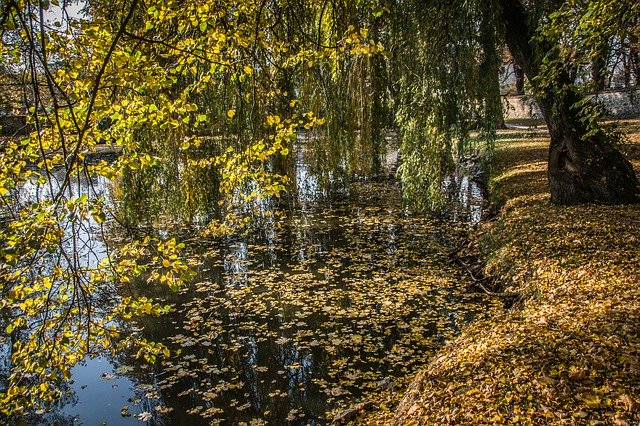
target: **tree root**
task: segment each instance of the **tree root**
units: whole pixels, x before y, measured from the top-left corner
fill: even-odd
[[[522,299],[522,295],[520,293],[496,291],[496,287],[497,278],[491,275],[485,276],[482,271],[482,268],[479,266],[480,262],[476,255],[459,256],[459,250],[451,253],[451,255],[455,262],[463,266],[476,287],[486,294],[493,297],[503,298],[511,306],[518,300]],[[475,260],[478,266],[474,268],[464,261],[465,258]],[[490,282],[494,283],[491,290],[485,286],[484,282]]]

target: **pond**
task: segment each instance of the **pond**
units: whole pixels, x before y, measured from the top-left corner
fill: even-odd
[[[466,219],[455,221],[433,215],[412,215],[403,208],[399,183],[389,178],[354,180],[344,192],[328,194],[323,190],[301,154],[295,164],[299,199],[285,214],[251,234],[215,240],[201,237],[197,232],[164,230],[164,236],[176,236],[185,244],[189,265],[197,274],[186,287],[175,293],[161,286],[144,286],[139,292],[172,305],[173,311],[157,318],[140,318],[122,326],[124,331],[167,344],[174,355],[151,366],[136,358],[134,352],[99,356],[76,366],[64,397],[52,411],[33,419],[33,424],[125,424],[144,423],[158,425],[201,424],[267,424],[320,425],[330,423],[334,414],[359,402],[398,395],[414,373],[468,322],[501,309],[496,301],[470,291],[467,275],[452,265],[450,254],[461,242],[470,220],[478,219],[482,197],[477,187],[466,177],[448,179],[454,201],[448,218]],[[117,245],[122,235],[116,232],[103,238],[92,238],[94,245],[85,262],[96,262],[110,244]],[[85,182],[108,196],[108,181]]]

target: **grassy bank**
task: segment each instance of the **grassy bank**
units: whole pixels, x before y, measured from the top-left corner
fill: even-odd
[[[519,294],[521,303],[497,317],[473,324],[441,350],[410,387],[393,418],[386,417],[385,422],[400,424],[593,424],[637,425],[640,420],[640,206],[588,206],[560,207],[549,204],[546,175],[546,151],[548,140],[542,130],[530,129],[502,133],[492,185],[501,205],[497,219],[485,224],[478,232],[481,251],[486,261],[486,270],[498,276],[505,286],[504,291]],[[630,143],[623,147],[640,175],[640,120],[624,121],[622,130],[628,134]]]

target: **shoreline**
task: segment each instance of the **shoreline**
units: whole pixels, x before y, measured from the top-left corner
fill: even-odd
[[[503,291],[522,295],[517,306],[493,317],[470,324],[459,336],[445,345],[413,380],[398,407],[371,413],[361,424],[614,424],[620,426],[638,424],[640,417],[640,302],[640,205],[612,206],[555,206],[550,203],[546,181],[546,153],[548,138],[538,133],[499,138],[494,169],[490,179],[491,200],[499,209],[496,217],[481,224],[473,235],[484,263],[483,274],[498,277]],[[622,147],[639,175],[640,171],[640,119],[622,121],[622,130],[628,135],[629,143]]]

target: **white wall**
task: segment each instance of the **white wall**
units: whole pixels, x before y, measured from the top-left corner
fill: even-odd
[[[607,91],[591,96],[594,101],[601,103],[604,107],[606,112],[606,116],[610,118],[623,118],[640,117],[640,88],[636,88],[632,90],[625,90]],[[503,108],[505,112],[505,119],[542,118],[541,111],[535,102],[526,96],[503,96]]]

